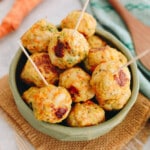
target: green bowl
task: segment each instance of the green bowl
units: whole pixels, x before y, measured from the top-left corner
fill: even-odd
[[[131,83],[131,92],[132,90],[131,96],[129,100],[123,109],[118,112],[104,122],[98,125],[86,127],[70,127],[60,124],[52,124],[39,121],[35,118],[32,111],[23,100],[21,96],[22,92],[26,89],[29,88],[20,80],[19,76],[21,72],[21,70],[24,65],[26,61],[26,57],[20,49],[19,49],[13,59],[10,67],[9,74],[9,81],[11,90],[14,97],[15,102],[19,111],[21,114],[28,122],[31,126],[39,131],[52,137],[60,140],[67,141],[82,141],[94,139],[107,133],[120,123],[121,123],[128,113],[136,101],[139,89],[139,82],[137,68],[136,63],[132,63],[130,66],[131,78],[132,76]],[[119,50],[131,61],[132,57],[128,49],[118,40],[110,33],[102,29],[96,29],[96,34],[101,36],[102,37],[111,45]]]

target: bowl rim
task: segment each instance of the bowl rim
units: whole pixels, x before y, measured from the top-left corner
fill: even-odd
[[[20,48],[19,49],[13,59],[9,69],[9,84],[16,104],[19,111],[23,117],[27,120],[29,124],[39,131],[55,138],[60,140],[69,141],[81,141],[94,139],[90,135],[94,133],[94,137],[95,138],[104,134],[110,131],[114,127],[121,123],[130,110],[134,104],[138,95],[139,87],[139,80],[137,67],[136,62],[135,62],[130,65],[131,73],[134,78],[132,78],[133,83],[132,84],[132,89],[131,96],[126,104],[123,109],[122,108],[118,114],[117,114],[112,118],[100,124],[94,126],[84,127],[73,127],[63,126],[59,124],[52,124],[44,122],[38,121],[34,116],[32,111],[22,99],[17,88],[16,82],[16,76],[15,74],[17,67],[18,62],[20,58],[23,53]],[[127,48],[115,37],[109,32],[103,29],[96,29],[95,33],[105,38],[116,46],[118,50],[125,54],[128,59],[132,59],[133,57]],[[62,138],[61,134],[65,135],[66,136]],[[102,132],[102,131],[104,132],[100,135],[98,134]],[[26,115],[23,113],[25,111]],[[47,131],[51,130],[51,132]],[[71,138],[70,136],[71,133]]]

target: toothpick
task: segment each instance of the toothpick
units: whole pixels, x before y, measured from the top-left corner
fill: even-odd
[[[48,86],[49,85],[39,70],[29,55],[23,46],[21,42],[22,41],[18,41],[18,43],[21,48],[21,49],[24,53],[33,66],[35,70],[36,70],[38,74],[41,78],[46,86]]]
[[[76,25],[75,29],[73,30],[77,31],[78,28],[84,13],[87,6],[89,2],[89,0],[86,0],[86,3],[85,3],[80,16]]]
[[[113,73],[114,74],[115,74],[125,67],[129,66],[131,64],[137,60],[143,57],[150,52],[150,49],[146,50],[132,59],[124,65],[119,68],[118,70]]]

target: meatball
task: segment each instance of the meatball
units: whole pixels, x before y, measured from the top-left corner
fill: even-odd
[[[131,94],[130,86],[130,82],[131,76],[130,78],[130,73],[127,67],[122,68],[120,71],[116,71],[123,65],[117,61],[109,61],[100,64],[97,66],[92,74],[92,77],[90,82],[95,92],[97,101],[99,102],[100,106],[104,108],[106,110],[117,110],[121,109],[125,105],[129,98]]]
[[[96,35],[92,35],[94,36],[90,36],[87,40],[90,46],[90,48],[100,48],[106,46],[107,44],[102,38]]]
[[[33,102],[35,97],[34,96],[39,92],[39,88],[37,87],[30,87],[28,90],[23,93],[22,97],[27,104],[32,107],[32,102]]]
[[[53,83],[57,82],[59,77],[58,77],[60,72],[62,71],[58,68],[52,65],[48,54],[49,53],[43,52],[40,53],[35,53],[30,56],[33,61],[41,73],[45,78],[48,83]],[[28,59],[21,73],[21,79],[26,83],[31,85],[32,84],[33,84],[39,87],[45,86],[45,83],[44,85],[43,81],[29,60]]]
[[[75,68],[71,68],[67,70],[60,74],[59,81],[59,86],[65,87],[69,92],[71,95],[73,102],[78,102],[85,101],[94,97],[95,94],[89,83],[90,83],[90,77],[91,79],[90,75],[85,72],[85,71],[78,67],[73,67]]]
[[[57,28],[52,24],[48,22],[44,19],[37,21],[36,23],[31,26],[32,27],[28,29],[27,32],[25,32],[21,38],[22,43],[25,48],[27,48],[30,53],[41,52],[46,52],[48,48],[49,40],[50,42],[50,37],[52,34],[57,32]]]
[[[104,46],[106,47],[97,48],[93,48],[89,50],[89,54],[88,55],[84,61],[84,65],[87,70],[91,72],[94,71],[95,67],[99,64],[103,62],[110,61],[110,60],[114,60],[118,61],[123,64],[127,63],[127,58],[120,52],[116,49],[109,46]]]
[[[93,16],[92,16],[89,14],[85,12],[84,13],[78,28],[77,30],[81,33],[86,37],[90,37],[91,36],[95,33],[96,25],[97,25],[96,21]],[[61,22],[61,26],[62,28],[66,28],[75,29],[76,26],[79,18],[81,14],[81,11],[73,11],[67,15]]]
[[[105,111],[98,105],[90,100],[87,101],[82,103],[75,103],[75,105],[73,106],[69,115],[67,118],[67,122],[69,126],[78,127],[90,126],[95,125],[104,121],[105,119]]]
[[[73,67],[75,65],[80,62],[88,55],[89,49],[89,45],[87,41],[82,34],[81,35],[78,31],[74,31],[73,29],[63,29],[60,33],[56,34],[50,38],[51,42],[49,43],[48,52],[53,65],[54,65],[62,69],[65,69]]]
[[[36,93],[34,88],[30,88],[26,91],[23,94],[23,98],[28,102],[32,102],[32,106],[35,118],[42,121],[52,123],[58,123],[65,119],[68,115],[71,109],[72,100],[70,95],[68,91],[65,88],[61,87],[57,87],[53,85],[49,85],[38,89],[38,93],[37,91]],[[33,94],[32,92],[33,90]]]

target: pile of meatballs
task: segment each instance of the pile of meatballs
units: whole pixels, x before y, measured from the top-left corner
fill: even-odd
[[[30,54],[31,58],[48,83],[48,85],[45,84],[32,65],[29,60],[26,61],[20,75],[21,80],[30,87],[22,93],[22,99],[32,108],[35,118],[41,121],[52,123],[60,123],[65,122],[65,125],[73,127],[80,127],[96,125],[105,121],[106,121],[106,112],[110,112],[119,110],[123,108],[127,102],[131,94],[130,85],[131,76],[128,68],[125,67],[118,71],[117,70],[122,66],[127,63],[127,58],[119,51],[108,44],[103,38],[96,34],[96,20],[89,14],[85,12],[77,30],[74,30],[81,12],[82,11],[72,11],[62,20],[59,27],[56,26],[50,23],[45,19],[39,20],[35,23],[22,35],[21,40],[24,47]]]

